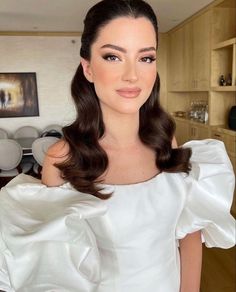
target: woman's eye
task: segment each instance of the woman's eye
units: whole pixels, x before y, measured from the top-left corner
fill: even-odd
[[[104,57],[102,58],[108,61],[119,61],[120,60],[117,56],[109,54],[109,55],[102,56]]]
[[[143,57],[142,59],[141,57],[141,62],[150,63],[154,62],[156,59],[155,57]]]

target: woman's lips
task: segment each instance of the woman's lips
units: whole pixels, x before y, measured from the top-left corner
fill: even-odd
[[[116,91],[118,94],[119,95],[126,98],[135,98],[140,94],[141,90],[140,88],[124,88],[120,89],[116,90]]]

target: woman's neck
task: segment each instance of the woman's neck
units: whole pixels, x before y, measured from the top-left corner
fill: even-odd
[[[105,126],[105,133],[100,142],[102,146],[111,148],[117,148],[121,149],[123,148],[132,147],[140,143],[139,134],[138,135],[139,129],[139,113],[131,115],[127,114],[107,115],[103,115],[103,119]]]

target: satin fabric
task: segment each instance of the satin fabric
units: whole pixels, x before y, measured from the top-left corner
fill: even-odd
[[[222,142],[214,140],[190,141],[183,146],[192,148],[192,170],[190,175],[163,172],[148,181],[127,185],[103,185],[105,191],[112,191],[113,195],[109,200],[103,201],[93,196],[76,191],[67,183],[59,187],[47,187],[30,176],[20,175],[10,182],[0,193],[0,219],[1,227],[0,250],[0,289],[9,292],[40,292],[59,291],[96,292],[179,292],[180,280],[180,263],[178,247],[178,240],[195,231],[201,230],[206,246],[228,248],[235,245],[235,221],[230,214],[235,179],[232,167]]]

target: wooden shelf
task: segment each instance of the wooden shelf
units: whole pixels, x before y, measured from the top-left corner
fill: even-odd
[[[216,126],[212,126],[210,127],[214,130],[217,130],[219,132],[235,136],[236,138],[236,131],[235,131],[231,129],[229,129],[227,125],[214,125]]]
[[[190,124],[193,125],[201,127],[208,128],[209,126],[209,124],[207,123],[198,122],[193,120],[191,120],[187,118],[181,117],[177,117],[173,116],[174,119],[178,121],[185,121],[185,122]]]
[[[231,46],[235,44],[236,44],[236,38],[231,38],[231,39],[221,42],[217,44],[213,47],[213,50],[221,49],[226,47]]]
[[[214,91],[221,91],[225,92],[223,91],[227,92],[232,91],[236,91],[236,86],[214,86],[216,87],[211,87],[211,90]]]

